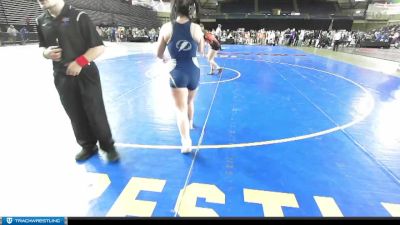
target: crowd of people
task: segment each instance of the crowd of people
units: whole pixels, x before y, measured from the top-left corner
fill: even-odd
[[[221,29],[220,23],[216,28],[207,31],[217,37],[221,43],[251,45],[270,45],[301,46],[321,48],[331,47],[333,50],[337,50],[339,45],[343,47],[360,47],[361,41],[382,42],[390,43],[392,47],[400,48],[400,25],[394,25],[372,30],[368,32],[340,30],[308,30],[302,29],[298,30],[294,29],[278,30],[269,30],[265,29],[255,30],[246,30],[242,27],[235,30]],[[99,27],[98,25],[97,29],[103,40],[114,42],[129,41],[136,41],[140,38],[146,38],[143,40],[154,42],[158,39],[160,28],[153,28],[149,29],[145,28],[141,29],[133,27]]]
[[[114,42],[137,41],[149,41],[154,42],[158,39],[158,35],[160,30],[160,27],[156,29],[154,28],[149,29],[145,27],[145,28],[140,29],[136,27],[113,26],[97,26],[96,29],[102,39],[106,41]]]
[[[256,30],[246,30],[243,28],[239,28],[236,30],[222,30],[221,41],[224,43],[241,44],[250,45],[254,44],[261,45],[273,45],[300,46],[304,46],[320,48],[332,47],[336,51],[339,44],[345,47],[360,47],[361,42],[365,41],[378,42],[386,42],[391,44],[395,47],[398,47],[400,40],[399,36],[400,31],[399,26],[391,26],[368,32],[340,30],[307,30],[303,29],[299,30],[293,29],[287,29],[282,31],[276,30],[268,30],[264,29]]]
[[[273,45],[302,46],[322,48],[331,47],[336,50],[339,45],[346,47],[360,47],[360,43],[364,41],[377,42],[385,42],[396,48],[400,48],[400,25],[396,25],[386,26],[378,29],[374,29],[368,32],[358,31],[336,30],[309,30],[301,29],[271,30],[265,29],[253,30],[245,30],[245,28],[239,28],[235,30],[223,29],[219,26],[209,32],[220,38],[221,43],[251,45],[255,44],[260,45]],[[104,41],[117,42],[139,41],[144,42],[148,41],[153,42],[157,41],[161,27],[155,28],[143,28],[120,26],[96,26],[97,32]],[[7,27],[0,30],[2,34],[1,42],[11,44],[24,44],[29,41],[30,31],[26,26],[21,26],[18,30],[12,24]]]

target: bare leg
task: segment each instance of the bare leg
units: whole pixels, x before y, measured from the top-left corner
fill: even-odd
[[[216,63],[214,59],[216,55],[217,52],[214,50],[210,49],[208,53],[208,57],[207,57],[210,64],[211,70],[210,74],[212,74],[215,72],[213,71],[219,68],[219,67],[217,63]]]
[[[191,129],[195,128],[193,126],[194,108],[194,99],[197,92],[197,88],[196,90],[190,91],[189,90],[188,97],[188,111],[189,125],[190,129]]]
[[[191,140],[189,132],[188,106],[188,89],[184,88],[174,88],[172,89],[172,93],[175,103],[176,109],[177,123],[181,137],[181,141],[182,145],[181,152],[183,153],[187,153],[191,151]]]

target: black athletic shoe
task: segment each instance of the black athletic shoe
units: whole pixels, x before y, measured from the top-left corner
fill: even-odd
[[[98,147],[96,146],[91,149],[83,149],[75,156],[75,160],[78,161],[84,161],[88,159],[98,153]]]
[[[111,149],[113,150],[106,151],[106,157],[109,162],[115,162],[119,161],[119,157],[120,158],[118,153],[115,149]]]

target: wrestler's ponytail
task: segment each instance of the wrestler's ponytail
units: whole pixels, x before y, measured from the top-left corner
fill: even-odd
[[[200,23],[200,7],[198,1],[199,0],[172,0],[171,6],[171,10],[170,19],[172,23],[174,23],[178,15],[186,16],[187,17],[192,21],[196,23]]]

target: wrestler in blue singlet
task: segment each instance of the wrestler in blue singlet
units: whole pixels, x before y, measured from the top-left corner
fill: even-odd
[[[190,30],[191,22],[189,21],[183,24],[177,23],[178,22],[173,23],[173,30],[171,39],[167,46],[172,60],[171,60],[175,65],[172,71],[170,71],[171,76],[170,83],[171,88],[187,88],[192,91],[196,89],[199,85],[200,73],[199,65],[196,57],[196,53],[198,46],[197,42],[193,39]]]

